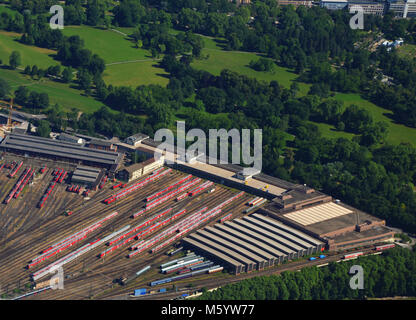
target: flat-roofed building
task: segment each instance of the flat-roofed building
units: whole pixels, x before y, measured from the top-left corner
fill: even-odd
[[[312,7],[312,1],[300,0],[278,0],[278,4],[281,5],[292,5],[295,7],[301,6],[305,6],[309,8]]]
[[[327,9],[332,10],[340,10],[346,8],[348,5],[348,1],[346,0],[321,0],[320,2],[320,6]]]
[[[92,188],[94,190],[100,181],[103,175],[102,170],[96,168],[81,166],[77,166],[77,167],[73,174],[72,173],[71,182],[73,184],[78,184],[87,186]]]
[[[69,142],[77,144],[81,144],[80,145],[84,143],[84,141],[83,139],[69,134],[63,133],[62,133],[58,135],[58,140],[62,141]]]
[[[141,133],[137,133],[137,134],[130,136],[124,140],[128,144],[136,147],[136,146],[140,145],[141,142],[149,138],[149,136]]]
[[[307,208],[297,211],[282,215],[286,218],[294,221],[300,224],[305,226],[320,222],[351,213],[354,212],[349,209],[332,202],[327,203]]]
[[[122,180],[130,182],[135,180],[146,174],[163,166],[164,162],[164,158],[163,156],[158,160],[154,159],[156,158],[151,158],[143,162],[134,164],[126,167],[121,170],[117,173],[119,179]]]
[[[112,151],[116,152],[117,150],[117,146],[115,145],[110,141],[101,140],[97,139],[93,139],[95,140],[92,140],[87,143],[86,144],[87,147],[96,149],[101,150]]]
[[[362,8],[364,14],[370,14],[377,15],[381,16],[384,15],[386,8],[386,3],[384,2],[380,2],[361,0],[355,0],[351,1],[348,1],[348,12],[352,8],[357,6]]]

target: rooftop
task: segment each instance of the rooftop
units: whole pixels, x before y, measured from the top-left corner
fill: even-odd
[[[32,152],[52,156],[85,161],[107,165],[114,165],[119,163],[121,159],[121,154],[115,152],[111,152],[95,149],[87,148],[73,143],[34,136],[12,133],[7,135],[5,139],[0,143],[0,147],[22,152]]]

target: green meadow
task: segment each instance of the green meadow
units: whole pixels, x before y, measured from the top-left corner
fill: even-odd
[[[67,84],[60,83],[43,78],[42,80],[33,80],[29,77],[24,75],[19,72],[7,69],[0,68],[0,78],[4,79],[9,83],[13,90],[15,90],[20,86],[25,85],[31,90],[41,93],[48,93],[51,107],[57,103],[66,111],[70,111],[73,107],[81,111],[87,113],[92,113],[97,110],[102,106],[102,103],[91,97],[87,97],[81,94],[81,91],[71,87]]]
[[[1,31],[0,29],[0,58],[3,62],[3,64],[8,64],[10,55],[14,51],[19,51],[21,55],[22,62],[20,67],[23,68],[27,65],[36,65],[41,68],[46,68],[52,65],[59,65],[61,62],[54,60],[53,56],[54,56],[56,52],[52,50],[21,44],[18,40],[21,35],[16,33]]]

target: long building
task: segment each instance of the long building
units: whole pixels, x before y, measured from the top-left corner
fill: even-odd
[[[229,267],[231,271],[237,274],[241,272],[249,272],[256,269],[258,270],[275,265],[284,261],[319,252],[324,248],[324,242],[313,238],[270,218],[257,214],[225,222],[225,224],[217,224],[213,227],[207,227],[194,233],[183,239],[184,245],[208,255],[219,262],[223,265]],[[232,262],[228,261],[230,258]]]
[[[37,157],[42,157],[57,160],[66,161],[77,164],[81,164],[89,166],[106,168],[112,172],[115,172],[119,165],[122,159],[122,155],[118,153],[84,147],[77,144],[40,137],[21,134],[11,133],[4,138],[0,144],[0,149],[9,152]]]

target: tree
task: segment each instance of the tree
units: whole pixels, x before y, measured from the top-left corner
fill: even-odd
[[[86,12],[87,20],[87,24],[90,25],[95,26],[99,25],[104,24],[105,20],[105,17],[106,3],[102,1],[96,0],[88,0]]]
[[[80,86],[81,89],[86,91],[86,93],[89,93],[90,91],[91,86],[93,78],[91,74],[88,71],[84,70],[80,70],[82,71],[78,72],[78,82]]]
[[[13,51],[10,56],[9,59],[9,63],[10,67],[14,70],[15,69],[21,65],[21,57],[20,52],[17,51]]]
[[[50,133],[51,133],[51,129],[48,121],[44,120],[40,120],[39,124],[37,128],[37,134],[42,137],[49,137]]]
[[[73,71],[71,67],[68,67],[67,69],[66,67],[62,73],[62,80],[64,83],[68,83],[72,81],[73,77]]]
[[[9,84],[5,80],[0,78],[0,99],[3,99],[7,97],[10,93],[10,88]]]

